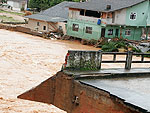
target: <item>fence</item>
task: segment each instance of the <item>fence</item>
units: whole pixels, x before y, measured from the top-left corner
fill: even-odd
[[[64,69],[68,69],[85,70],[100,70],[101,68],[101,64],[104,63],[125,63],[125,69],[130,70],[131,68],[132,63],[150,63],[150,61],[144,61],[144,57],[148,55],[150,56],[150,54],[146,53],[134,53],[131,51],[125,52],[119,53],[121,52],[110,52],[94,51],[75,51],[69,50],[65,60]],[[113,59],[111,60],[103,60],[103,55],[113,55]],[[126,56],[126,60],[117,60],[117,55],[124,55]],[[141,59],[137,61],[133,61],[132,58],[135,55],[141,57]]]

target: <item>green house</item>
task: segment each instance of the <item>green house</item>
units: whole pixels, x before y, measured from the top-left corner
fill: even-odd
[[[148,30],[150,26],[150,1],[148,0],[89,0],[88,2],[84,2],[75,4],[76,5],[69,6],[69,16],[67,26],[67,35],[80,38],[89,40],[93,39],[98,40],[102,37],[109,38],[115,38],[113,37],[123,38],[131,40],[141,40],[141,37],[145,37],[146,40],[148,36]]]

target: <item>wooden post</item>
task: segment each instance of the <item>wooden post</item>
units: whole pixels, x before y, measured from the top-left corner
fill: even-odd
[[[144,62],[144,55],[141,55],[141,62]]]
[[[114,54],[113,59],[113,61],[116,61],[116,54]]]
[[[102,50],[97,51],[99,52],[99,69],[101,69],[102,57]]]
[[[132,51],[128,51],[126,58],[126,60],[125,69],[130,70],[131,69],[132,59],[133,52]]]
[[[148,28],[146,26],[146,40],[148,40]]]

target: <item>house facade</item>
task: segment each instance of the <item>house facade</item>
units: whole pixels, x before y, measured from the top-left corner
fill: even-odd
[[[59,30],[63,31],[63,34],[66,34],[66,26],[68,18],[68,14],[69,10],[68,6],[71,5],[75,4],[75,2],[65,2],[67,1],[63,2],[44,11],[39,13],[40,14],[35,14],[27,16],[25,17],[28,18],[28,24],[26,26],[31,29],[34,30],[41,32],[53,32]]]
[[[28,23],[27,25],[26,23],[26,27],[27,27],[35,31],[43,32],[47,32],[56,31],[59,29],[63,31],[64,34],[66,34],[66,26],[65,28],[66,24],[66,21],[62,22],[64,21],[60,22],[62,21],[58,22],[53,22],[41,20],[29,18]]]
[[[89,40],[93,39],[98,40],[102,37],[109,38],[115,38],[113,37],[123,38],[131,40],[141,40],[142,35],[144,35],[143,31],[145,31],[146,36],[145,38],[149,37],[148,36],[148,29],[150,25],[150,13],[149,8],[150,10],[150,4],[149,0],[132,0],[134,1],[127,0],[121,1],[123,0],[106,0],[108,1],[102,0],[92,0],[92,1],[80,3],[73,5],[69,7],[69,17],[67,27],[67,35]]]
[[[28,0],[7,0],[7,4],[11,6],[12,8],[12,10],[17,11],[21,11],[21,9],[22,9],[26,10],[27,8],[27,4]]]

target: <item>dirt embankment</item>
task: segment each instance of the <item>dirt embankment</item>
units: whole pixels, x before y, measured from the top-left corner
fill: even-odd
[[[13,19],[20,22],[24,22],[25,20],[23,19],[26,19],[22,16],[8,13],[0,13],[0,16],[12,17]],[[0,17],[0,22],[2,20]],[[4,21],[5,21],[5,20],[4,19]]]

